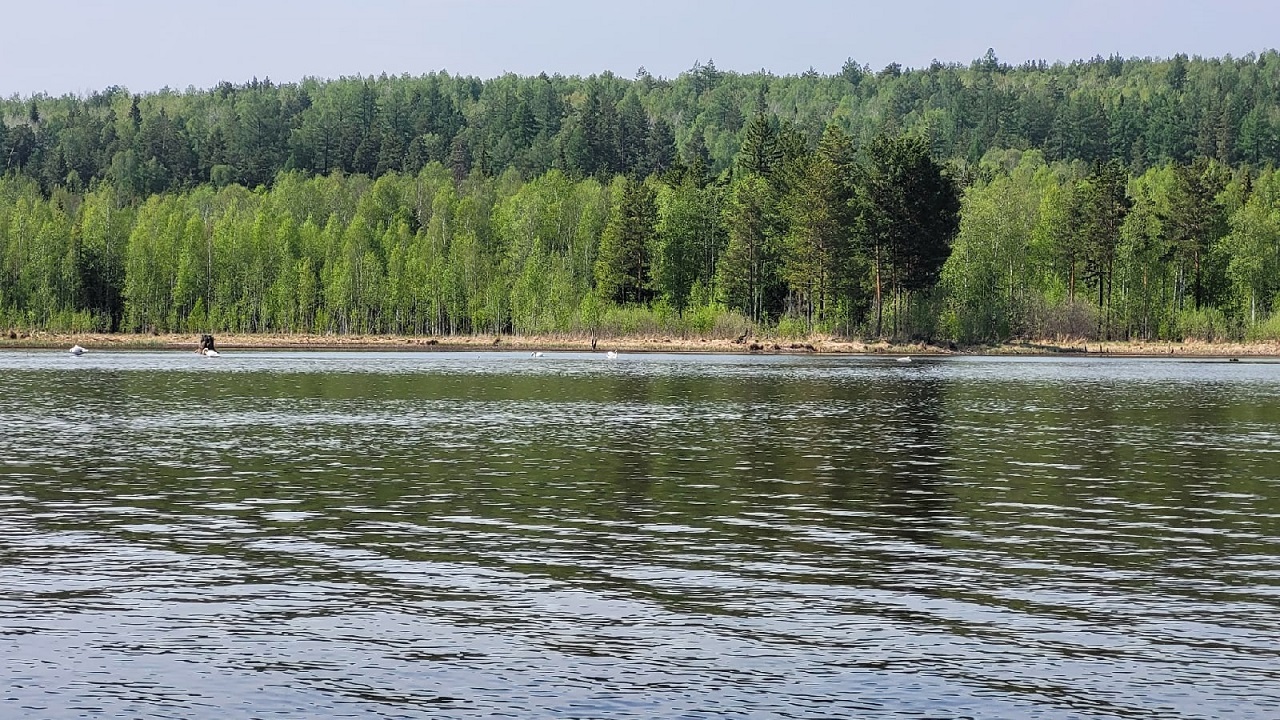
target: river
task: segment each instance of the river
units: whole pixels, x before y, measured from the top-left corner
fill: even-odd
[[[0,709],[12,718],[724,718],[940,717],[951,718],[1278,718],[1280,707],[1280,364],[1166,359],[814,357],[566,353],[228,352],[215,359],[184,352],[0,351]]]

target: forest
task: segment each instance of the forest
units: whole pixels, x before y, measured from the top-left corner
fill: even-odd
[[[137,94],[115,86],[89,95],[0,99],[0,328],[25,331],[593,335],[836,335],[972,343],[1059,337],[1144,340],[1280,339],[1280,54],[1270,51],[1238,57],[1102,58],[1066,63],[1004,64],[990,51],[971,63],[873,69],[850,60],[835,74],[734,73],[701,62],[672,80],[647,74],[476,78],[447,75],[357,77],[276,84],[268,80]]]

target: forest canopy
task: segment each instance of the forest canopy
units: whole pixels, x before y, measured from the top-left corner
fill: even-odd
[[[702,63],[673,79],[616,75],[473,78],[445,74],[250,83],[141,94],[114,87],[86,96],[8,98],[0,111],[0,327],[55,330],[391,333],[822,332],[977,342],[1060,335],[1115,338],[1266,337],[1280,335],[1280,186],[1273,170],[1280,153],[1280,54],[1270,51],[1238,58],[1096,59],[1081,62],[1004,64],[991,52],[967,65],[871,69],[850,59],[837,74],[733,73]]]

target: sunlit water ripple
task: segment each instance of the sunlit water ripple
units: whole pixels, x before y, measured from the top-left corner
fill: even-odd
[[[187,353],[0,351],[0,659],[4,718],[426,717],[641,718],[795,717],[1280,718],[1280,364],[1116,359],[919,359],[909,364],[874,358],[563,354],[230,352],[211,360]]]

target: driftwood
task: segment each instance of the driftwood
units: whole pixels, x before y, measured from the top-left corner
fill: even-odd
[[[198,351],[202,353],[209,351],[216,351],[214,339],[214,336],[210,334],[205,334],[201,336],[199,349]]]

